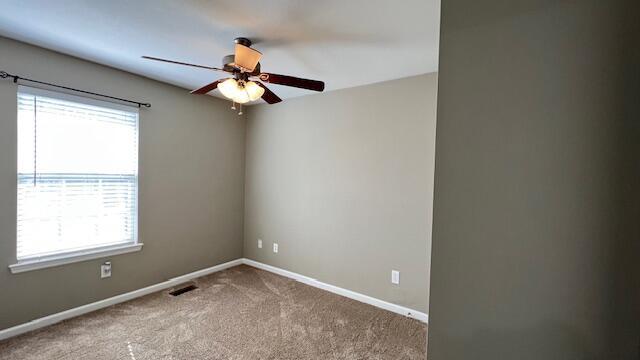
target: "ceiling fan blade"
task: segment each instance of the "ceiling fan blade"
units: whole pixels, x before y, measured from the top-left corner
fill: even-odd
[[[262,94],[262,99],[269,104],[273,104],[278,103],[282,101],[282,99],[280,98],[263,84],[260,82],[256,82],[257,85],[261,87],[265,90],[263,96]]]
[[[192,64],[188,63],[171,60],[154,57],[146,56],[142,56],[142,58],[150,60],[158,61],[163,62],[175,64],[187,66],[201,68],[211,70],[222,71],[229,72],[225,70],[220,68],[219,68],[201,65]]]
[[[205,94],[217,88],[218,84],[223,80],[226,80],[224,79],[219,79],[221,80],[217,80],[198,89],[191,91],[191,94]]]
[[[268,73],[261,73],[259,76],[260,80],[271,83],[276,84],[294,87],[316,91],[323,92],[325,85],[323,81],[312,80],[283,75]]]
[[[241,44],[235,44],[235,49],[234,64],[248,72],[252,72],[255,68],[260,60],[262,55],[259,51],[256,50]]]

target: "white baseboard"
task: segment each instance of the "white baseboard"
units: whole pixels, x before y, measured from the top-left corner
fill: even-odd
[[[305,284],[327,291],[386,310],[416,319],[428,324],[428,314],[415,310],[391,303],[366,295],[325,283],[315,279],[286,270],[245,258],[242,260],[244,264],[290,278]]]
[[[164,282],[81,306],[44,317],[0,331],[0,340],[6,339],[15,336],[47,326],[94,311],[156,292],[164,290],[191,280],[243,264],[274,273],[326,291],[365,303],[428,323],[428,315],[424,313],[362,294],[325,283],[303,275],[245,258],[241,258],[211,267],[173,278]]]
[[[243,263],[243,259],[237,259],[232,261],[193,272],[188,274],[173,278],[164,282],[153,285],[92,303],[81,306],[61,312],[37,319],[9,328],[0,331],[0,340],[19,335],[34,330],[57,323],[61,321],[94,311],[156,292],[164,290],[196,278],[211,274]]]

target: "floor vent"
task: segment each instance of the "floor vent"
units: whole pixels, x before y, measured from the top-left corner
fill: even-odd
[[[193,284],[191,284],[174,290],[168,293],[171,295],[174,296],[178,296],[196,289],[199,288]]]

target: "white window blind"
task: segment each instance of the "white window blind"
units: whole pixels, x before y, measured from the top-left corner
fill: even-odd
[[[18,94],[18,162],[17,217],[17,259],[21,260],[80,253],[84,251],[136,243],[137,239],[138,131],[138,112],[136,108],[20,86]]]

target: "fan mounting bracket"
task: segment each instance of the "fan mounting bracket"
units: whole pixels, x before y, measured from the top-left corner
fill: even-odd
[[[241,37],[239,37],[234,39],[234,42],[237,44],[243,45],[247,47],[250,47],[252,44],[251,40],[247,39],[249,38]]]

